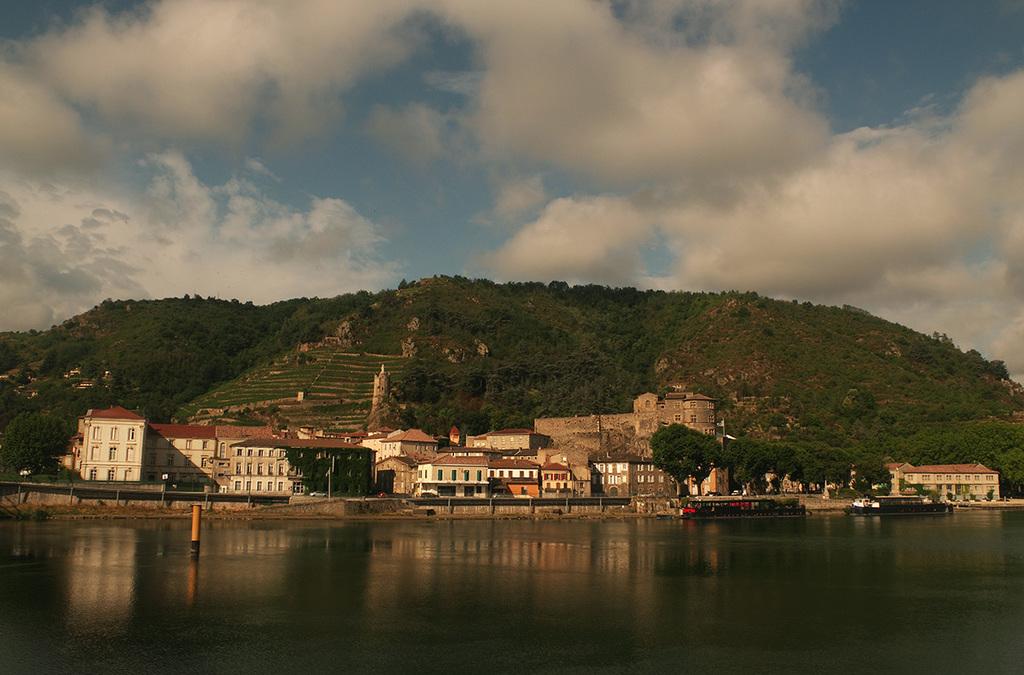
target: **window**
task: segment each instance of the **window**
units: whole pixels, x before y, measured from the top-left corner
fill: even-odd
[[[443,470],[438,468],[437,473],[437,480],[439,481],[443,480]]]
[[[202,442],[202,449],[204,450],[208,449],[208,441],[204,440]]]
[[[242,472],[242,465],[240,462],[236,462],[235,467],[235,473],[237,474],[241,474]]]
[[[108,470],[107,475],[107,480],[110,481],[114,481],[115,479],[115,470],[112,468]]]
[[[126,469],[124,473],[124,480],[127,481],[131,480],[131,469]]]
[[[97,459],[98,450],[98,446],[93,446],[90,450],[90,459],[93,460]]]
[[[234,480],[234,490],[236,491],[240,491],[241,489],[241,481],[236,480],[235,482]]]
[[[452,469],[451,472],[451,480],[456,480],[457,476],[457,471],[456,469]]]
[[[173,466],[174,464],[174,458],[172,454],[168,454],[166,457],[166,465],[169,466]]]
[[[242,456],[243,452],[242,453],[242,448],[236,448],[236,456]]]
[[[115,427],[111,427],[110,432],[110,440],[117,440],[118,436],[118,429],[115,425]]]
[[[262,491],[262,481],[257,481],[256,491]]]
[[[463,473],[463,480],[465,481],[469,481],[470,477],[470,471],[468,470],[464,470]]]
[[[130,442],[131,441],[135,440],[135,432],[136,432],[135,428],[129,428],[127,434],[127,438]]]
[[[89,476],[89,480],[93,481],[97,480],[97,471],[94,467],[93,469],[90,469]]]
[[[151,453],[149,456],[149,464],[155,466],[157,462],[156,455],[156,453]]]
[[[247,463],[246,466],[246,472],[247,476],[252,474],[252,463]]]
[[[108,461],[116,461],[117,457],[117,447],[110,447],[108,450]]]
[[[253,453],[253,449],[252,448],[248,448],[247,451],[247,456],[249,456],[251,457]]]
[[[95,425],[92,429],[92,438],[97,440],[101,438],[101,431],[100,427],[96,426]]]

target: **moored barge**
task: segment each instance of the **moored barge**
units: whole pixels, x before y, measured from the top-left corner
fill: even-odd
[[[850,508],[851,515],[860,516],[873,516],[951,513],[952,505],[945,502],[940,502],[918,496],[883,496],[881,497],[867,497],[854,500]]]
[[[692,499],[682,507],[680,515],[685,519],[749,518],[797,517],[806,515],[806,507],[795,499],[778,500],[769,498],[733,497],[723,497],[719,498],[702,498]]]

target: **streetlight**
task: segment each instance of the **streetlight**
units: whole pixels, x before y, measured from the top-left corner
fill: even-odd
[[[332,497],[332,475],[335,469],[335,461],[336,457],[332,454],[331,461],[331,468],[328,473],[328,499],[330,500]]]

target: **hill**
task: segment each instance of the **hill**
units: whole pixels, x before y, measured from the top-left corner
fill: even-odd
[[[533,418],[629,411],[633,397],[645,391],[664,392],[679,386],[718,398],[731,435],[844,445],[912,434],[937,425],[984,420],[1013,420],[1024,408],[1024,391],[1009,379],[1003,364],[960,349],[942,335],[927,336],[859,310],[774,300],[751,293],[689,293],[532,283],[501,283],[440,276],[374,294],[363,292],[326,299],[297,299],[265,306],[195,297],[149,301],[109,301],[48,331],[0,335],[0,429],[21,410],[45,409],[75,418],[88,408],[117,404],[139,409],[154,421],[187,420],[269,421],[285,425],[314,423],[332,428],[357,428],[365,422],[372,376],[385,362],[399,406],[394,423],[442,435],[454,425],[471,434],[497,428],[532,427]]]

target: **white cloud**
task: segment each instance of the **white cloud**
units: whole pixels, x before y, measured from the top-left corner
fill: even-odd
[[[24,49],[26,63],[62,96],[95,113],[106,128],[169,139],[214,140],[239,146],[259,122],[269,124],[281,144],[317,135],[339,123],[342,112],[340,95],[368,74],[383,70],[406,58],[419,43],[411,23],[402,23],[415,3],[400,1],[365,3],[339,3],[332,0],[309,0],[281,3],[240,0],[162,0],[135,12],[110,15],[97,4],[80,22],[38,39]]]
[[[539,218],[522,229],[497,254],[484,258],[483,263],[496,271],[498,278],[564,280],[574,283],[600,281],[621,285],[632,283],[643,268],[639,250],[653,235],[651,225],[644,215],[625,201],[612,198],[595,197],[584,199],[558,199],[550,203]]]
[[[7,162],[18,165],[23,172],[41,173],[61,169],[89,169],[105,160],[108,150],[107,144],[101,139],[88,137],[76,111],[64,103],[44,84],[34,80],[29,72],[22,68],[0,62],[0,156],[5,157]]]
[[[627,185],[639,181],[684,180],[697,183],[757,176],[790,168],[818,150],[826,142],[827,122],[807,104],[814,98],[805,80],[793,73],[788,56],[771,43],[711,44],[691,48],[665,27],[652,37],[649,23],[635,30],[615,18],[608,4],[587,2],[485,4],[454,1],[446,3],[449,20],[461,27],[475,43],[485,68],[478,103],[468,122],[493,157],[519,157],[589,174],[609,183]],[[789,3],[781,3],[785,16],[792,16]]]
[[[496,194],[492,215],[500,221],[507,221],[527,215],[544,204],[547,199],[547,195],[541,175],[535,175],[527,177],[517,176],[501,176],[493,180]]]
[[[176,152],[150,155],[139,167],[149,178],[149,189],[139,197],[121,195],[117,189],[85,185],[57,187],[50,183],[14,179],[9,172],[0,172],[0,184],[10,188],[0,193],[0,329],[13,330],[45,327],[84,310],[106,297],[131,298],[177,296],[185,292],[266,302],[288,297],[325,296],[382,286],[398,273],[393,264],[379,261],[376,248],[384,242],[371,223],[342,200],[314,198],[303,212],[268,198],[254,184],[237,178],[221,186],[206,186],[195,175],[188,161]]]

